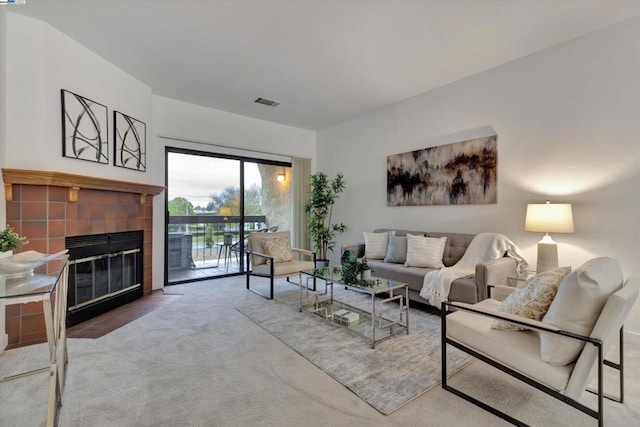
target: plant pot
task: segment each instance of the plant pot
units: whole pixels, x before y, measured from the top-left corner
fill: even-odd
[[[371,269],[367,269],[360,272],[360,279],[364,281],[365,280],[371,280]]]
[[[8,258],[9,257],[13,255],[13,251],[11,249],[10,251],[0,252],[0,259]]]
[[[329,260],[316,260],[315,262],[316,268],[320,268],[329,266]]]

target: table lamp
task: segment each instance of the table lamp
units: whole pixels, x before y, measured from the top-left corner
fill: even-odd
[[[559,267],[558,259],[557,246],[556,242],[552,239],[549,233],[574,233],[574,228],[571,204],[553,204],[548,201],[543,204],[528,204],[527,207],[525,223],[525,231],[536,232],[542,232],[546,235],[538,242],[537,253],[537,265],[536,272],[548,271]]]

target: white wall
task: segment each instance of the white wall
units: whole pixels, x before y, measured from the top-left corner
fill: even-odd
[[[318,132],[318,168],[332,174],[345,171],[347,188],[336,206],[336,218],[350,225],[350,231],[339,239],[339,244],[362,240],[361,233],[379,227],[398,227],[419,230],[466,232],[496,231],[504,233],[519,245],[532,265],[536,263],[536,243],[542,235],[523,231],[526,203],[550,201],[573,203],[576,233],[554,235],[559,245],[560,265],[578,266],[593,256],[612,256],[620,260],[626,275],[640,275],[640,190],[640,34],[640,17],[619,24],[504,65],[345,123]],[[386,156],[466,139],[491,132],[498,134],[498,203],[490,205],[402,207],[386,207]],[[626,329],[640,340],[640,302],[636,304]]]
[[[6,156],[4,163],[8,168],[51,170],[108,178],[147,183],[152,183],[151,174],[95,163],[62,157],[61,116],[60,89],[66,89],[107,106],[108,110],[110,147],[113,147],[113,111],[118,110],[147,124],[147,135],[151,135],[153,131],[151,124],[151,88],[119,69],[46,23],[28,17],[6,12],[7,51],[5,67],[8,79],[6,121]],[[155,152],[148,150],[147,163]]]
[[[154,180],[164,183],[165,161],[164,157],[165,147],[174,147],[215,153],[242,154],[260,158],[269,158],[279,160],[286,160],[291,157],[313,158],[316,148],[316,132],[255,119],[187,103],[159,96],[153,96],[153,119],[156,135],[154,142],[158,155],[153,164]],[[154,198],[153,250],[154,254],[163,253],[164,237],[164,196]],[[153,257],[154,285],[163,282],[163,260]]]
[[[48,170],[159,185],[164,185],[164,149],[166,145],[209,151],[218,151],[207,144],[215,144],[276,153],[288,156],[312,157],[315,152],[315,132],[276,124],[197,106],[152,95],[152,89],[44,22],[2,10],[0,17],[0,57],[3,65],[0,69],[0,85],[6,75],[6,89],[0,95],[0,124],[4,124],[0,130],[0,166],[9,168]],[[60,89],[66,89],[105,105],[109,108],[109,141],[113,144],[112,112],[118,110],[147,123],[147,172],[141,172],[62,157]],[[164,193],[154,198],[153,289],[163,288]],[[182,143],[157,137],[158,133],[205,143],[205,144]],[[5,223],[4,188],[0,186],[0,221]]]

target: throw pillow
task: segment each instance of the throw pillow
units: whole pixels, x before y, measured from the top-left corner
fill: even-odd
[[[571,267],[563,267],[556,269],[547,271],[540,273],[525,281],[523,285],[517,288],[498,306],[497,311],[505,313],[512,314],[534,320],[541,320],[546,313],[555,296],[559,286],[562,281],[571,271]],[[503,330],[526,330],[527,328],[501,320],[493,320],[491,328]]]
[[[291,248],[289,238],[282,236],[277,236],[279,237],[264,238],[260,240],[265,250],[265,254],[273,258],[275,263],[285,262],[289,262],[293,260],[293,252]]]
[[[580,335],[589,336],[608,298],[622,287],[623,281],[623,273],[618,261],[612,258],[600,257],[588,261],[578,268],[563,281],[554,300],[542,322]],[[556,365],[566,365],[574,362],[581,352],[584,342],[548,334],[540,334],[541,360]]]
[[[399,263],[401,264],[405,263],[407,254],[407,236],[397,236],[390,234],[389,237],[387,252],[383,262],[392,263]]]
[[[444,249],[446,245],[447,237],[435,238],[407,234],[407,254],[405,264],[406,267],[425,267],[438,269],[444,267],[443,260]]]
[[[365,256],[369,259],[382,259],[386,256],[388,243],[388,235],[391,233],[395,234],[395,232],[371,233],[363,232],[365,243]]]

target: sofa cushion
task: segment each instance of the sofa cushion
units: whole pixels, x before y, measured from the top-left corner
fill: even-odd
[[[556,294],[558,288],[563,279],[570,273],[570,267],[562,267],[557,269],[543,272],[532,277],[506,297],[498,307],[497,311],[516,315],[535,320],[541,320],[547,311]],[[525,330],[527,329],[515,324],[495,319],[492,323],[493,329],[508,330]]]
[[[312,261],[295,260],[288,262],[274,263],[274,277],[283,276],[287,275],[292,276],[298,275],[298,271],[310,270],[315,268],[315,263]],[[270,264],[262,264],[252,267],[252,274],[268,276],[270,275]]]
[[[387,263],[382,260],[372,260],[367,263],[371,267],[374,276],[398,281],[408,283],[410,289],[418,291],[422,288],[425,273],[432,270],[424,267],[405,267],[404,264]]]
[[[392,234],[389,234],[388,239],[388,246],[386,255],[383,262],[392,263],[405,263],[407,254],[407,236],[396,236]]]
[[[428,237],[440,238],[438,237],[447,237],[447,242],[443,256],[443,262],[446,268],[447,267],[455,265],[462,257],[476,235],[474,234],[451,233],[429,232],[424,234]]]
[[[443,256],[443,262],[446,267],[454,265],[461,259],[470,243],[476,235],[474,234],[439,232],[434,232],[416,231],[401,229],[395,229],[381,228],[379,229],[375,229],[374,232],[393,232],[397,236],[406,236],[407,234],[418,235],[423,235],[427,237],[433,237],[437,238],[442,237],[448,237]]]
[[[373,233],[363,232],[365,243],[365,257],[372,259],[381,259],[385,258],[387,252],[388,242],[388,238],[389,232]]]
[[[436,238],[432,238],[407,234],[407,257],[404,265],[408,267],[417,267],[440,268],[445,267],[442,260],[447,238],[446,237]]]
[[[619,263],[616,259],[604,257],[590,259],[563,280],[554,299],[542,321],[553,326],[581,335],[589,336],[609,296],[621,288],[623,283],[623,273]],[[557,365],[565,365],[575,361],[585,343],[547,334],[541,334],[541,358],[546,362]]]

